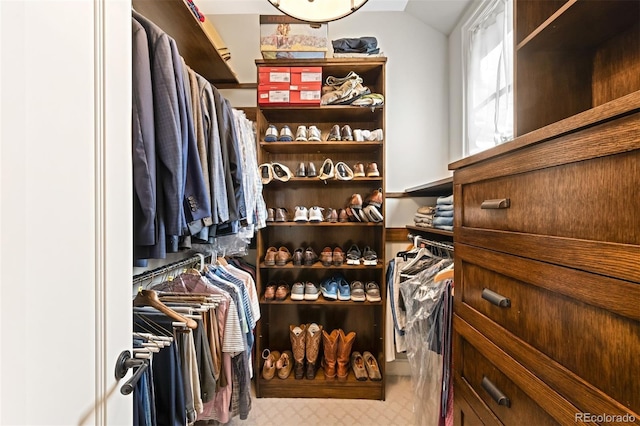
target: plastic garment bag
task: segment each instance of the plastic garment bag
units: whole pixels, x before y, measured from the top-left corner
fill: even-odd
[[[442,388],[444,342],[442,338],[443,334],[443,329],[447,324],[444,314],[445,298],[450,279],[434,283],[433,279],[438,272],[454,262],[450,259],[444,259],[400,284],[400,291],[405,303],[407,320],[405,329],[406,351],[411,370],[414,397],[413,410],[417,425],[438,425],[440,420]]]

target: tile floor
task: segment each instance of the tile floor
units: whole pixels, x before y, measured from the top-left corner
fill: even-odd
[[[329,399],[252,398],[252,407],[248,419],[243,421],[236,417],[227,425],[240,426],[246,425],[303,426],[311,426],[318,425],[327,426],[334,425],[349,426],[356,425],[379,426],[406,426],[415,425],[413,410],[413,394],[410,376],[402,376],[388,375],[386,383],[386,401]]]

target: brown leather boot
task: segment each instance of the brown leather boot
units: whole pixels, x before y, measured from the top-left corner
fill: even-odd
[[[345,381],[348,375],[350,362],[351,349],[356,336],[356,332],[349,332],[346,336],[342,329],[339,329],[338,333],[337,362],[337,372],[338,380]]]
[[[324,369],[325,379],[334,379],[336,375],[336,364],[338,344],[338,338],[339,330],[333,330],[329,335],[325,330],[322,331],[323,343],[323,351],[324,355],[322,364]]]
[[[313,323],[307,326],[306,335],[306,357],[307,363],[306,374],[306,378],[310,380],[315,379],[317,363],[316,363],[320,349],[320,343],[321,345],[323,326]]]
[[[290,325],[290,337],[295,364],[294,362],[294,379],[302,379],[304,376],[305,346],[306,326],[307,325],[303,324],[299,326]]]

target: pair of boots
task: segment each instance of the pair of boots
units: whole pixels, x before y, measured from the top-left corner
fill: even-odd
[[[307,379],[314,380],[316,373],[318,356],[320,351],[321,339],[323,331],[323,327],[315,323],[303,324],[298,326],[290,325],[290,337],[292,348],[294,361],[294,378],[299,380],[306,376]],[[305,359],[306,361],[306,372],[305,369]]]
[[[350,362],[351,349],[356,336],[355,332],[344,333],[343,329],[337,329],[329,333],[322,331],[324,350],[323,366],[325,379],[333,379],[337,376],[339,381],[345,381],[348,375]]]

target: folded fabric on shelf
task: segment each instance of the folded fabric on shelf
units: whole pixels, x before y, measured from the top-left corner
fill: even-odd
[[[453,205],[453,194],[452,194],[448,196],[441,196],[437,198],[436,204],[439,205]]]

